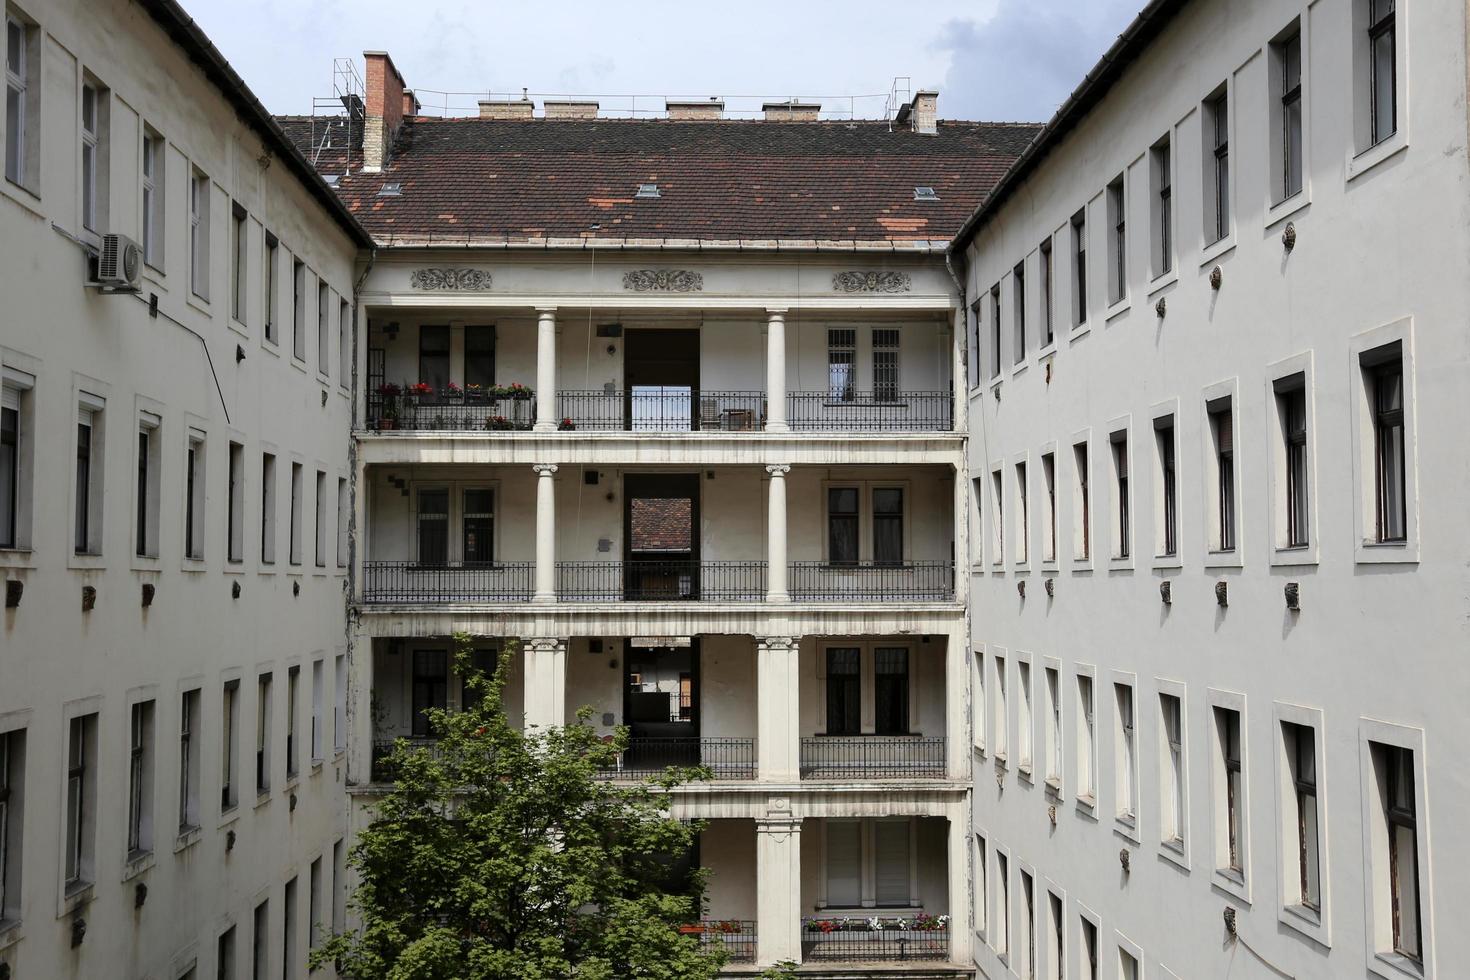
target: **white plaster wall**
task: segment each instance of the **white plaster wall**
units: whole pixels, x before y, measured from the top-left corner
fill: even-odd
[[[746,819],[718,819],[709,821],[701,836],[699,846],[701,864],[709,873],[706,891],[707,918],[720,920],[730,919],[752,921],[757,917],[756,880],[751,871],[757,863],[754,821]]]
[[[1466,229],[1465,5],[1422,1],[1399,4],[1403,147],[1355,159],[1351,101],[1362,91],[1347,54],[1357,37],[1349,4],[1202,1],[1188,5],[1109,95],[986,225],[969,254],[972,298],[1002,282],[1002,376],[971,391],[971,475],[985,479],[987,523],[990,464],[1005,462],[1007,521],[1017,514],[1011,464],[1026,453],[1032,463],[1033,558],[1029,572],[992,566],[991,531],[973,582],[973,643],[985,653],[990,712],[996,711],[990,658],[1004,650],[1010,665],[1012,746],[1016,745],[1015,658],[1029,654],[1037,684],[1037,745],[1043,658],[1056,657],[1064,674],[1064,795],[1053,830],[1043,789],[1009,777],[1000,789],[989,758],[976,756],[975,828],[1065,892],[1071,937],[1081,904],[1101,915],[1104,961],[1114,962],[1117,933],[1141,947],[1146,975],[1233,977],[1248,960],[1224,939],[1221,909],[1236,907],[1241,937],[1284,976],[1361,976],[1378,965],[1368,932],[1361,739],[1378,719],[1422,739],[1426,974],[1453,977],[1470,956],[1458,912],[1470,905],[1457,826],[1470,801],[1457,765],[1470,739],[1460,696],[1465,629],[1466,443],[1459,422],[1467,416]],[[1355,345],[1366,331],[1412,318],[1412,400],[1418,560],[1370,564],[1360,552]],[[1281,880],[1294,873],[1292,841],[1279,839],[1279,711],[1288,703],[1321,712],[1325,925],[1314,942],[1283,922]],[[1304,355],[1311,367],[1313,548],[1304,557],[1278,556],[1269,529],[1274,431],[1267,388],[1276,364]],[[1233,894],[1214,883],[1209,690],[1244,696],[1249,886]],[[1300,14],[1303,26],[1307,185],[1298,211],[1268,210],[1268,42]],[[1223,382],[1235,385],[1239,530],[1237,563],[1207,556],[1205,388]],[[1200,101],[1231,80],[1234,246],[1203,250]],[[1181,867],[1161,856],[1158,693],[1167,682],[1184,685],[1189,853]],[[1035,325],[1037,243],[1056,230],[1058,348],[1012,367],[1010,268],[1025,259]],[[1140,845],[1113,833],[1113,680],[1136,677],[1141,783]],[[1180,555],[1177,567],[1154,556],[1153,411],[1177,400]],[[1172,129],[1177,277],[1149,283],[1147,149]],[[1074,806],[1076,762],[1072,721],[1078,663],[1098,668],[1099,821]],[[1108,565],[1111,497],[1105,440],[1119,419],[1131,428],[1136,555],[1130,568]],[[1128,169],[1128,303],[1105,315],[1105,186]],[[1086,436],[1093,447],[1093,568],[1071,559],[1072,442]],[[1090,331],[1071,332],[1069,216],[1089,207]],[[1057,444],[1061,557],[1054,571],[1040,566],[1040,453]],[[1010,976],[991,950],[976,941],[983,975]],[[1289,614],[1282,598],[1286,582],[1300,582],[1303,611]],[[1131,877],[1119,874],[1119,847],[1133,851]],[[1288,219],[1298,236],[1289,256],[1280,241]],[[1215,582],[1227,582],[1229,608],[1216,607]],[[1160,581],[1172,581],[1173,605],[1160,603]],[[1039,580],[1054,576],[1056,597],[1048,602]],[[1213,291],[1207,277],[1218,264],[1223,283]]]

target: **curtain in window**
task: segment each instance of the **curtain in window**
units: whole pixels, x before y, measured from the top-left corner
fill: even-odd
[[[905,819],[883,819],[874,821],[874,845],[875,897],[877,906],[908,906],[910,899],[910,821]]]
[[[860,733],[860,654],[857,648],[841,648],[827,650],[827,735],[855,735]]]
[[[827,886],[827,901],[829,906],[837,908],[859,906],[861,902],[861,823],[857,820],[828,820],[825,829]]]
[[[858,560],[858,489],[850,487],[828,489],[828,561],[835,564],[855,564]]]
[[[447,560],[448,504],[448,491],[441,489],[419,491],[417,523],[418,529],[418,563],[423,564],[444,564]]]
[[[856,339],[856,331],[851,329],[829,329],[828,334],[829,358],[829,395],[833,400],[850,401],[854,398]]]
[[[875,730],[878,735],[896,735],[909,734],[909,651],[905,648],[879,648],[875,652],[874,687]]]

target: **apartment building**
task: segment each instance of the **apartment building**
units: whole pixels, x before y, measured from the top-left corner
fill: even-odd
[[[1316,3],[1195,1],[1150,3],[962,231],[970,337],[971,600],[976,962],[983,977],[1136,978],[1255,976],[1423,978],[1461,976],[1470,951],[1454,917],[1470,904],[1455,827],[1468,802],[1460,755],[1470,736],[1458,699],[1465,634],[1464,503],[1466,385],[1466,68],[1465,5],[1417,0]]]
[[[347,343],[357,251],[371,242],[184,13],[172,1],[5,2],[4,176],[0,181],[0,372],[0,570],[6,600],[0,627],[0,977],[303,978],[308,948],[343,915],[347,538],[351,394],[338,346]],[[102,288],[106,277],[138,280],[137,291]],[[139,245],[115,250],[118,234]]]
[[[356,441],[357,528],[348,780],[356,826],[388,785],[377,762],[397,738],[431,739],[422,710],[462,705],[465,692],[447,656],[452,631],[484,636],[485,660],[507,636],[523,645],[506,701],[512,719],[529,727],[562,724],[587,704],[600,732],[627,725],[632,743],[608,779],[639,779],[672,763],[708,765],[714,779],[677,790],[674,814],[709,821],[694,859],[711,872],[707,911],[740,972],[787,959],[807,962],[816,975],[847,976],[854,962],[890,961],[885,969],[919,977],[969,976],[970,774],[966,592],[954,555],[966,553],[966,436],[959,292],[943,261],[948,239],[1034,134],[1035,126],[936,122],[936,93],[920,93],[895,122],[819,122],[816,107],[774,102],[759,120],[723,119],[719,105],[669,106],[666,119],[599,119],[596,104],[483,103],[474,118],[423,117],[388,55],[369,51],[361,126],[334,131],[309,118],[283,120],[381,245],[360,291]]]

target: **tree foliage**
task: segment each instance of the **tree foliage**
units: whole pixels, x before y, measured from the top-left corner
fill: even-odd
[[[605,741],[588,723],[591,711],[584,707],[573,724],[521,733],[508,723],[501,698],[515,642],[504,644],[492,675],[473,668],[469,635],[455,637],[455,663],[475,701],[462,711],[428,711],[437,746],[431,750],[400,742],[386,762],[397,783],[376,804],[373,822],[359,835],[349,857],[361,880],[351,899],[360,920],[356,930],[334,936],[314,954],[313,963],[336,960],[342,973],[358,980],[696,980],[713,977],[725,960],[724,951],[678,929],[701,915],[703,876],[697,872],[671,883],[668,856],[689,854],[701,827],[671,818],[669,790],[683,780],[707,775],[697,770],[669,771],[659,779],[636,783],[596,779],[627,745],[625,730]]]

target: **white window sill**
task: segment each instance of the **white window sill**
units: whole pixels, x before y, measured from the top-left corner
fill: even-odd
[[[1135,816],[1129,815],[1120,815],[1115,818],[1113,833],[1135,844],[1141,844],[1141,838],[1139,833],[1138,822]]]
[[[293,355],[290,362],[291,366],[300,372],[304,375],[309,375],[310,373],[305,361],[298,358]]]
[[[79,554],[72,552],[68,554],[67,567],[76,570],[101,570],[106,568],[107,564],[104,556],[98,553],[91,553]]]
[[[1237,242],[1233,228],[1230,233],[1219,240],[1204,246],[1199,261],[1201,269],[1212,264],[1234,249]]]
[[[45,217],[39,209],[41,202],[40,196],[31,188],[7,178],[0,185],[0,191],[29,211],[37,217]]]
[[[142,272],[143,278],[160,292],[168,293],[166,269],[145,260]]]
[[[1187,848],[1182,840],[1161,841],[1159,853],[1162,858],[1187,873],[1191,872]]]
[[[268,788],[257,790],[257,797],[253,807],[257,810],[264,806],[269,805],[272,800],[271,790]]]
[[[1418,542],[1398,542],[1382,543],[1374,541],[1359,542],[1355,549],[1355,561],[1360,564],[1417,564],[1420,560],[1420,551]]]
[[[1095,796],[1091,794],[1080,794],[1076,800],[1076,811],[1091,819],[1096,820],[1096,803]]]
[[[1023,360],[1014,363],[1011,368],[1010,374],[1013,379],[1025,373],[1028,369],[1029,365],[1027,361]]]
[[[222,831],[227,830],[239,821],[241,811],[237,801],[227,810],[223,811],[215,829]]]
[[[1417,961],[1401,954],[1394,952],[1376,951],[1369,960],[1368,967],[1371,972],[1389,980],[1429,980],[1421,960]]]
[[[1029,785],[1034,785],[1033,768],[1029,763],[1022,763],[1017,768],[1018,775],[1021,780]]]
[[[1249,881],[1242,872],[1231,869],[1222,869],[1216,868],[1212,875],[1212,883],[1222,890],[1234,896],[1246,904],[1250,904],[1251,900],[1249,885]]]
[[[1069,343],[1074,343],[1079,340],[1090,332],[1091,328],[1090,322],[1084,322],[1074,326],[1070,332],[1069,337]]]
[[[1131,307],[1131,299],[1126,295],[1109,305],[1105,311],[1104,316],[1104,323],[1110,323],[1115,319],[1127,313]]]
[[[201,558],[187,558],[182,559],[181,570],[185,572],[196,573],[205,573],[208,569],[207,562]]]
[[[231,575],[243,575],[246,571],[244,564],[243,559],[227,559],[225,567],[221,570],[224,574]]]
[[[24,938],[21,920],[15,919],[0,920],[0,953]]]
[[[1160,274],[1150,281],[1148,288],[1148,299],[1152,300],[1159,292],[1176,283],[1178,279],[1177,263],[1171,263],[1171,268],[1167,271]]]
[[[1069,571],[1076,573],[1080,572],[1089,573],[1093,571],[1094,567],[1091,557],[1074,557],[1069,567]]]
[[[1052,798],[1059,801],[1062,797],[1062,786],[1060,777],[1053,775],[1048,775],[1044,782],[1045,787]]]
[[[1054,333],[1052,339],[1039,348],[1035,353],[1034,358],[1038,361],[1043,361],[1048,357],[1054,355],[1056,351],[1056,339]]]
[[[1346,164],[1346,180],[1350,182],[1363,174],[1368,172],[1408,147],[1407,131],[1401,127],[1395,134],[1358,153],[1349,155]]]
[[[33,552],[28,548],[2,548],[0,552],[0,568],[33,569]]]
[[[1278,918],[1281,923],[1311,940],[1325,949],[1331,949],[1330,936],[1324,922],[1324,916],[1320,911],[1298,904],[1280,908]]]
[[[174,842],[173,849],[175,854],[180,853],[197,843],[202,837],[202,827],[195,826],[181,829]]]
[[[1264,227],[1269,230],[1275,225],[1298,213],[1311,204],[1310,185],[1304,182],[1302,189],[1290,197],[1276,203],[1268,205],[1265,212]]]
[[[1183,568],[1182,558],[1177,554],[1172,555],[1156,555],[1153,559],[1151,568],[1155,569],[1174,570]]]
[[[121,879],[122,883],[126,883],[154,867],[156,860],[155,854],[152,850],[129,856],[125,862]]]
[[[212,311],[209,304],[209,300],[190,290],[186,297],[186,305],[207,316],[212,316]]]
[[[261,346],[262,350],[271,355],[278,358],[282,356],[277,342],[262,338]]]
[[[1317,547],[1314,543],[1309,545],[1289,547],[1277,547],[1272,556],[1271,565],[1276,567],[1315,566],[1319,563]]]
[[[63,918],[90,903],[94,896],[94,886],[92,882],[82,881],[63,886],[63,893],[58,904],[57,919]]]
[[[1208,569],[1215,568],[1240,568],[1243,564],[1243,559],[1239,547],[1231,551],[1206,551],[1203,567]]]
[[[228,320],[227,325],[232,331],[243,338],[248,339],[250,335],[248,326],[232,315]]]
[[[1109,559],[1108,564],[1109,571],[1130,571],[1134,569],[1134,558],[1130,555],[1128,556],[1114,556]]]

